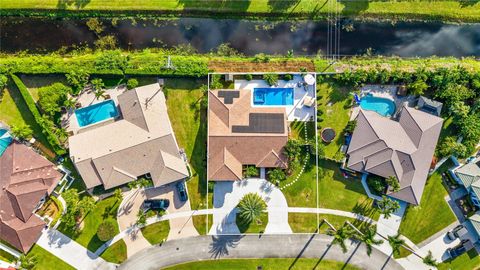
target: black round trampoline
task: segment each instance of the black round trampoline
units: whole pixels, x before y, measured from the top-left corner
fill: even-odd
[[[327,128],[322,129],[321,134],[322,140],[327,143],[329,143],[334,139],[336,135],[335,131],[331,128],[327,127]]]

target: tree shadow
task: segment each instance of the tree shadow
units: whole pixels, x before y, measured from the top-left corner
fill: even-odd
[[[361,12],[367,10],[369,6],[369,1],[367,0],[357,0],[353,1],[349,0],[340,0],[339,2],[343,4],[344,8],[342,12],[343,15],[357,15]]]
[[[83,8],[89,4],[91,0],[59,0],[57,3],[57,8],[60,9],[67,9],[68,7],[73,5],[75,8],[79,9]]]
[[[234,0],[210,0],[202,1],[182,0],[178,0],[178,4],[183,6],[185,11],[190,11],[198,9],[203,9],[201,10],[207,9],[219,11],[241,11],[239,12],[245,11],[249,8],[251,0],[240,0],[242,1]]]
[[[241,235],[228,235],[224,236],[220,235],[221,236],[212,236],[212,241],[209,246],[209,253],[211,253],[211,257],[214,258],[219,258],[225,256],[229,254],[229,249],[234,248],[238,245],[238,242],[245,236]]]
[[[289,270],[293,268],[296,263],[302,256],[305,251],[313,240],[317,234],[318,230],[318,227],[317,230],[311,236],[305,244],[301,251],[299,253],[296,257],[295,259],[289,267]],[[327,250],[328,252],[328,249]]]
[[[460,7],[462,8],[466,7],[470,7],[480,2],[480,0],[459,0],[458,2],[460,3]]]

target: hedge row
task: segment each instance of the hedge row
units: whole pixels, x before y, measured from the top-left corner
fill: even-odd
[[[66,153],[65,149],[61,145],[57,137],[52,133],[51,128],[47,126],[40,113],[36,106],[35,102],[28,91],[28,90],[21,80],[17,76],[12,74],[11,77],[14,83],[19,90],[27,106],[34,117],[36,122],[42,129],[43,134],[46,136],[48,141],[52,147],[54,152],[58,155],[62,155]]]

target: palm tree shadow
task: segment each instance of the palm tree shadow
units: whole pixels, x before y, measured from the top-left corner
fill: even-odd
[[[316,230],[311,236],[308,241],[307,241],[302,249],[296,257],[295,259],[289,267],[288,269],[291,270],[299,259],[300,259],[303,254],[307,248],[313,240],[315,236],[316,236],[318,232],[318,227]]]
[[[459,0],[460,6],[461,8],[468,7],[472,6],[478,3],[480,0]]]
[[[354,1],[348,0],[340,0],[339,2],[343,4],[344,6],[343,12],[342,10],[343,15],[357,15],[361,12],[367,10],[369,6],[369,1],[367,0],[358,0]]]
[[[223,236],[219,235],[221,236],[212,236],[212,241],[210,244],[210,248],[209,253],[211,253],[211,257],[216,259],[225,256],[229,254],[229,249],[232,248],[236,248],[236,245],[237,247],[239,241],[245,236],[241,235],[227,235]]]

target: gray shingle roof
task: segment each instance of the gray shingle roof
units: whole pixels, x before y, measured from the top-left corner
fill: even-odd
[[[402,109],[398,122],[384,117],[372,111],[361,110],[357,118],[357,125],[353,134],[347,153],[349,157],[347,167],[354,170],[372,173],[383,177],[396,176],[400,183],[400,191],[388,195],[418,206],[422,195],[432,158],[442,125],[443,119],[406,106]]]

